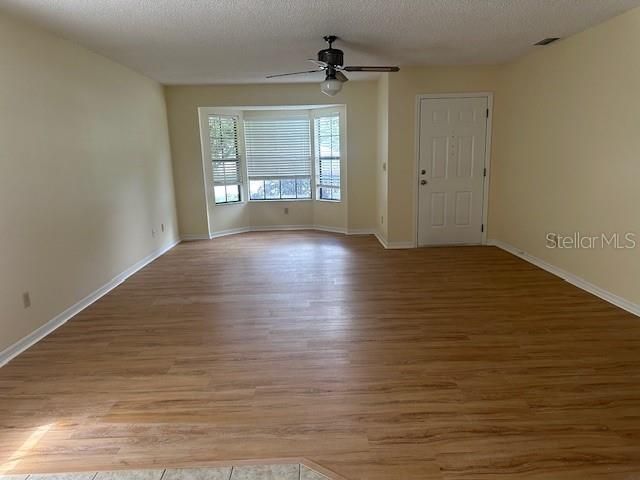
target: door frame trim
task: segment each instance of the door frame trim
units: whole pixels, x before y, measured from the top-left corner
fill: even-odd
[[[419,188],[418,188],[420,160],[420,127],[421,101],[425,99],[460,98],[487,98],[487,107],[489,110],[489,115],[487,119],[487,124],[485,140],[485,151],[484,168],[486,168],[486,175],[483,182],[483,193],[482,222],[484,229],[482,236],[481,245],[486,245],[488,242],[488,219],[489,190],[491,171],[491,146],[493,111],[493,92],[462,92],[457,93],[418,94],[416,97],[415,116],[414,151],[414,166],[413,185],[414,207],[415,214],[414,219],[415,245],[419,248],[419,222],[420,218],[419,203]]]

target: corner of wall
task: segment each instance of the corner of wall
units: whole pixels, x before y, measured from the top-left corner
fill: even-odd
[[[389,118],[389,73],[383,73],[378,80],[377,89],[377,151],[376,174],[376,230],[379,234],[379,238],[383,244],[386,244],[388,233],[388,164],[389,157],[388,152]]]

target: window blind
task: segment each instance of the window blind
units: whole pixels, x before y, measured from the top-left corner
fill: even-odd
[[[229,185],[237,185],[241,184],[240,154],[238,144],[238,116],[209,115],[209,124],[210,151],[213,168],[213,181],[214,185],[222,186]]]
[[[316,152],[318,163],[317,185],[320,189],[320,198],[334,200],[339,200],[340,196],[341,155],[340,148],[340,118],[338,113],[325,116],[315,118],[315,134]]]
[[[311,155],[310,122],[308,115],[303,116],[299,115],[272,117],[261,115],[245,117],[244,122],[245,151],[249,179],[274,179],[310,177],[312,161]]]

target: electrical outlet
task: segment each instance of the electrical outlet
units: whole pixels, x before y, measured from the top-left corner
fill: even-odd
[[[151,234],[152,232],[152,237],[155,237],[156,236],[156,232],[155,228],[152,228]]]
[[[387,166],[386,162],[383,162],[382,165],[382,170],[385,171],[386,171],[387,167]]]
[[[289,214],[289,209],[290,208],[286,207],[284,209],[284,214],[287,215]]]
[[[31,305],[30,293],[28,292],[24,292],[22,295],[23,305],[25,309],[30,307]]]
[[[161,231],[164,232],[165,232],[165,226],[163,222],[161,225]]]
[[[381,224],[384,224],[384,216],[381,216]]]

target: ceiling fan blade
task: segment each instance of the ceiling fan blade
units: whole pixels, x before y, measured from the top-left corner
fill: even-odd
[[[268,78],[273,78],[286,76],[304,74],[313,73],[317,73],[323,71],[323,69],[316,69],[314,70],[304,71],[279,74],[269,75],[265,77]]]
[[[346,83],[349,79],[340,71],[336,71],[335,74],[336,79],[344,83],[345,81]]]
[[[343,66],[342,70],[350,72],[398,72],[400,69],[396,66]]]
[[[325,62],[315,59],[307,59],[307,61],[313,63],[319,67],[320,67],[323,69],[325,69],[329,67],[329,66],[330,65]]]

